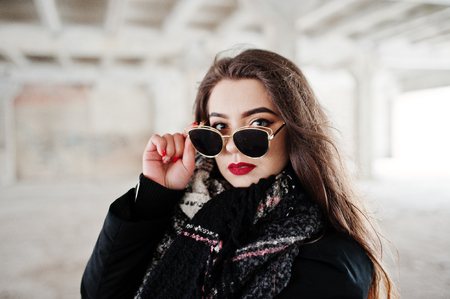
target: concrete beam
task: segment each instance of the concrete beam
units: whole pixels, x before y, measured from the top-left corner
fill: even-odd
[[[419,71],[411,71],[404,73],[399,76],[401,85],[404,92],[416,90],[435,88],[441,87],[450,86],[450,70],[421,70]]]
[[[6,47],[8,48],[2,47],[4,48],[0,48],[0,52],[6,59],[10,61],[19,68],[28,65],[28,61],[27,60],[21,52],[11,47]]]
[[[307,32],[307,31],[320,26],[321,23],[335,14],[344,10],[349,6],[361,1],[359,0],[340,0],[338,1],[330,1],[320,6],[316,9],[298,18],[295,22],[295,27],[297,31],[303,32]]]
[[[449,1],[447,0],[389,0],[392,1],[397,1],[413,3],[434,4],[437,5],[450,5]]]
[[[391,26],[387,28],[378,30],[372,34],[367,34],[364,38],[377,42],[395,37],[405,36],[409,34],[418,28],[421,28],[425,26],[428,26],[433,23],[438,22],[442,20],[448,20],[450,17],[450,7],[438,11],[433,13],[426,13],[421,17],[415,18],[408,21],[403,22],[395,26]]]
[[[115,36],[105,35],[103,30],[99,28],[68,27],[57,36],[50,36],[48,31],[44,28],[30,25],[20,26],[7,25],[0,28],[0,39],[8,42],[0,45],[0,53],[9,62],[24,70],[34,66],[39,67],[28,60],[25,55],[54,57],[62,67],[85,67],[76,63],[77,58],[95,61],[100,59],[102,66],[107,67],[113,66],[117,58],[144,60],[152,61],[169,57],[178,57],[182,55],[186,45],[180,38],[172,38],[155,31],[133,31],[125,30]],[[90,64],[87,68],[93,67]]]
[[[328,28],[324,31],[319,32],[315,32],[315,35],[320,35],[325,34],[330,35],[334,34],[349,35],[355,32],[364,32],[370,29],[375,25],[382,21],[385,21],[389,19],[396,19],[405,12],[418,6],[420,4],[397,2],[393,3],[383,2],[375,2],[374,4],[361,11],[357,14],[354,14],[347,17],[340,23]]]
[[[385,56],[380,57],[380,65],[386,68],[392,69],[403,70],[450,70],[450,58],[427,58],[410,56],[406,57],[392,56]]]
[[[172,10],[165,20],[162,26],[162,32],[172,34],[182,31],[186,27],[188,23],[193,17],[200,7],[204,4],[205,0],[179,0],[174,6]]]
[[[61,22],[58,12],[56,7],[55,0],[34,0],[35,5],[41,20],[51,32],[51,33],[56,34],[60,33],[61,29],[62,29]]]
[[[448,20],[439,22],[426,27],[421,28],[411,36],[411,42],[414,43],[426,43],[424,44],[447,42],[445,41],[450,41],[450,17]]]
[[[354,40],[342,35],[341,36],[335,35],[328,35],[321,37],[314,37],[302,36],[298,37],[299,40],[296,60],[302,65],[312,65],[323,68],[336,69],[344,68],[355,59],[355,57],[361,47],[367,47],[368,45],[362,45]]]
[[[107,80],[137,84],[148,84],[150,76],[156,76],[166,69],[171,67],[175,68],[175,66],[171,66],[167,64],[162,65],[158,65],[157,60],[153,60],[154,62],[150,66],[137,69],[124,66],[115,65],[114,67],[106,69],[98,66],[84,65],[75,65],[69,68],[63,68],[56,66],[30,66],[19,69],[12,69],[8,70],[11,82],[24,83],[39,84],[43,82],[55,84],[91,84],[101,80]]]

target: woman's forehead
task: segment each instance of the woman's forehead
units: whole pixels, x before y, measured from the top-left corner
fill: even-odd
[[[219,114],[243,114],[248,111],[260,108],[266,108],[277,113],[277,109],[272,102],[263,84],[259,80],[253,79],[243,79],[234,81],[230,80],[223,80],[216,84],[212,91],[208,105],[208,114],[214,113]]]

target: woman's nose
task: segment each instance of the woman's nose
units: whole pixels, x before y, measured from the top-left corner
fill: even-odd
[[[227,138],[226,137],[225,143],[226,141],[225,148],[227,152],[234,154],[239,153],[239,151],[236,147],[232,137],[231,136]]]

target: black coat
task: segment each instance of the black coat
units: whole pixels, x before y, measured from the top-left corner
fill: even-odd
[[[130,190],[111,205],[98,239],[85,270],[82,280],[81,291],[82,298],[133,298],[141,283],[153,252],[161,239],[169,222],[172,209],[184,192],[169,190],[141,176],[138,199],[135,199],[135,189]],[[303,246],[293,264],[291,279],[287,286],[276,298],[287,298],[367,298],[373,274],[373,264],[359,245],[351,238],[328,229],[323,238],[314,243]]]

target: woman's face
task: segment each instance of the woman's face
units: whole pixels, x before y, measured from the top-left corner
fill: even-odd
[[[213,89],[208,104],[208,109],[210,125],[220,131],[224,135],[230,135],[237,129],[243,126],[262,126],[271,128],[275,133],[284,123],[277,108],[272,103],[264,85],[257,79],[242,79],[237,81],[227,80],[221,80]],[[252,159],[239,152],[231,138],[226,138],[227,142],[221,154],[215,158],[219,169],[224,178],[235,187],[247,187],[263,178],[280,173],[288,163],[289,158],[287,150],[287,131],[285,127],[271,140],[269,152],[261,159]]]

